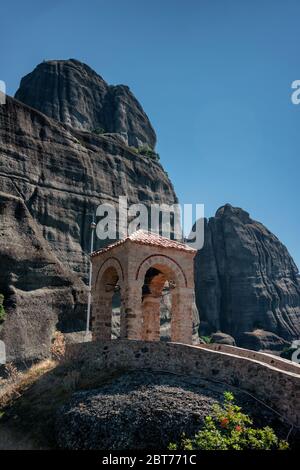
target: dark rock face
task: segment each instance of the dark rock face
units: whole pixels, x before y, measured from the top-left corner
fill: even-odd
[[[235,339],[238,346],[246,346],[244,332],[251,332],[258,329],[273,333],[286,340],[300,337],[300,282],[297,268],[284,245],[268,230],[260,223],[251,219],[248,213],[238,208],[234,208],[228,204],[219,209],[214,217],[205,221],[205,241],[203,249],[198,252],[195,263],[197,307],[206,328],[205,333],[219,331],[232,335]]]
[[[41,63],[30,73],[22,79],[20,87],[16,93],[15,98],[24,103],[42,112],[49,117],[78,129],[89,131],[102,129],[106,132],[120,134],[128,145],[138,147],[146,144],[154,149],[156,142],[156,136],[149,120],[141,106],[127,86],[122,85],[110,86],[99,75],[86,65],[74,59],[69,60],[54,60]]]
[[[204,417],[212,412],[212,405],[223,402],[223,394],[227,389],[220,385],[208,381],[161,373],[136,371],[124,374],[119,378],[99,389],[75,393],[72,400],[60,409],[57,414],[56,429],[55,436],[59,447],[63,449],[76,449],[93,450],[104,449],[113,450],[136,449],[167,449],[169,442],[179,442],[184,432],[191,438],[203,425]],[[277,431],[282,432],[282,424],[278,430],[278,420],[275,414],[261,405],[255,400],[242,393],[234,392],[238,403],[254,418],[257,426],[272,425]]]
[[[244,348],[249,349],[256,351],[262,350],[269,351],[267,350],[274,352],[272,353],[281,352],[283,349],[288,347],[290,343],[277,335],[273,333],[266,331],[257,329],[251,332],[246,332],[242,333],[239,337],[239,343],[243,345]]]
[[[1,168],[0,179],[2,191],[22,198],[52,249],[62,262],[84,277],[87,271],[87,254],[90,248],[90,232],[89,225],[98,205],[105,202],[117,204],[119,196],[127,196],[129,204],[141,202],[146,204],[159,203],[174,204],[177,200],[172,185],[159,162],[134,153],[117,138],[110,136],[97,136],[93,134],[73,130],[8,97],[6,106],[0,106],[0,118]]]
[[[86,278],[90,245],[90,224],[93,214],[100,203],[107,202],[117,205],[119,196],[127,196],[129,204],[141,202],[148,204],[152,202],[173,204],[177,201],[172,185],[159,162],[133,152],[116,136],[100,136],[77,130],[53,120],[41,113],[7,96],[6,105],[0,106],[0,188],[5,197],[13,196],[23,203],[23,209],[26,213],[25,234],[32,223],[37,228],[39,235],[33,238],[21,236],[21,227],[18,242],[14,241],[15,234],[12,229],[0,237],[0,253],[1,277],[0,290],[5,296],[7,315],[0,338],[5,337],[11,360],[43,355],[56,324],[63,331],[70,331],[69,314],[82,310],[82,299],[77,296],[77,282]],[[18,226],[18,212],[3,203],[1,207],[1,228]],[[55,271],[56,262],[65,267],[62,275],[51,274],[51,265]],[[82,322],[75,313],[73,330],[82,329]],[[34,249],[36,238],[44,243],[42,252]],[[58,284],[64,285],[66,277],[69,282],[67,291]],[[19,264],[20,253],[24,253],[24,260]],[[39,265],[44,266],[42,277]],[[8,261],[7,253],[11,248],[11,254]],[[16,285],[15,276],[20,279]],[[79,277],[73,278],[74,271]],[[101,247],[97,241],[95,248]],[[37,260],[40,252],[41,260]],[[31,348],[30,343],[36,345]]]
[[[0,278],[0,290],[7,300],[6,305],[6,317],[1,329],[1,339],[5,341],[8,362],[14,359],[39,359],[48,356],[53,332],[63,325],[65,330],[72,329],[80,324],[84,325],[86,293],[83,282],[62,265],[58,258],[54,256],[48,242],[44,239],[40,229],[33,219],[22,199],[0,192],[0,259],[1,263]]]

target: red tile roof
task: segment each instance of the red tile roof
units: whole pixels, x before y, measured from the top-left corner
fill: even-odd
[[[114,248],[123,244],[128,241],[135,243],[144,245],[161,247],[166,248],[172,248],[188,252],[194,253],[196,250],[190,247],[186,244],[173,240],[168,239],[170,238],[163,237],[154,233],[142,230],[138,230],[133,233],[129,236],[97,251],[95,251],[90,255],[93,257],[97,255],[102,254]]]

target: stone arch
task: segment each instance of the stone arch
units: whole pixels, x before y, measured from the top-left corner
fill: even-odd
[[[109,257],[103,262],[99,268],[96,277],[95,275],[95,280],[94,287],[96,287],[98,282],[103,276],[103,275],[107,268],[114,268],[118,274],[119,280],[119,281],[123,282],[124,280],[124,273],[123,268],[120,262],[117,258],[113,257]]]
[[[144,259],[140,264],[136,272],[136,279],[140,284],[143,280],[143,286],[141,304],[142,330],[142,340],[157,341],[161,339],[160,328],[161,303],[164,296],[164,289],[171,298],[171,307],[170,311],[171,317],[171,332],[170,336],[172,341],[177,341],[183,337],[188,337],[189,328],[192,332],[192,326],[189,317],[189,312],[185,315],[188,308],[184,309],[184,305],[181,300],[190,300],[183,296],[187,290],[187,278],[181,266],[173,259],[167,255],[157,254],[153,254]],[[181,324],[186,331],[182,331]],[[185,320],[182,316],[186,316]]]
[[[160,254],[154,254],[149,256],[142,261],[137,269],[136,274],[136,280],[143,280],[148,270],[153,267],[159,267],[161,271],[166,273],[168,275],[172,274],[175,277],[179,287],[187,287],[187,279],[185,274],[183,270],[179,264],[175,260],[170,257],[166,255]]]
[[[95,309],[93,312],[93,339],[111,339],[112,335],[112,315],[113,299],[116,289],[122,289],[124,277],[122,266],[118,259],[111,257],[102,263],[98,270],[94,285],[93,286],[93,294]]]

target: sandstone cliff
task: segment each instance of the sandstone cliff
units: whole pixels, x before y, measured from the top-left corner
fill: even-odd
[[[19,100],[56,120],[76,128],[87,131],[100,130],[110,133],[119,133],[128,145],[138,147],[147,144],[150,148],[155,148],[156,136],[149,120],[141,106],[127,86],[121,85],[113,86],[109,85],[94,71],[86,65],[76,60],[56,60],[44,62],[38,65],[35,70],[27,75],[22,79],[20,87],[15,96]]]
[[[84,325],[86,296],[83,282],[62,265],[58,258],[54,256],[48,243],[43,237],[40,229],[30,214],[22,198],[13,196],[0,192],[0,291],[5,295],[6,303],[6,318],[2,326],[1,337],[5,342],[7,351],[7,361],[15,359],[22,360],[42,358],[48,356],[52,335],[56,329],[63,327],[64,331],[72,330]]]
[[[159,162],[146,156],[136,154],[117,135],[104,136],[78,130],[54,120],[8,96],[6,105],[0,107],[0,189],[3,194],[0,206],[1,216],[0,227],[3,232],[0,241],[0,262],[2,271],[0,290],[5,295],[7,315],[0,336],[6,340],[10,359],[42,356],[50,345],[51,335],[56,325],[64,331],[70,331],[73,317],[73,329],[83,329],[83,300],[79,291],[84,288],[83,281],[87,272],[90,239],[89,224],[97,206],[103,202],[117,203],[119,195],[127,195],[129,203],[173,203],[177,201],[172,185]],[[21,208],[26,217],[21,226],[18,222],[18,210],[13,208],[12,203]],[[37,251],[35,245],[40,243],[43,248]],[[73,272],[79,274],[75,279]],[[9,197],[14,197],[9,204]]]
[[[202,324],[202,331],[206,334],[220,330],[231,335],[235,338],[237,345],[257,349],[276,349],[276,343],[281,342],[281,349],[285,343],[275,335],[287,340],[300,337],[300,280],[297,268],[286,248],[269,230],[260,223],[252,220],[247,212],[227,204],[216,212],[216,216],[205,221],[205,243],[203,248],[198,254],[195,261],[196,277],[196,296]]]
[[[23,79],[15,99],[7,98],[6,106],[0,106],[0,225],[3,234],[0,240],[0,261],[2,272],[0,279],[0,291],[5,294],[8,314],[1,335],[19,347],[15,357],[33,356],[44,353],[49,344],[53,328],[57,325],[65,331],[81,329],[83,320],[83,281],[86,277],[90,239],[89,224],[97,206],[104,202],[117,203],[119,195],[127,195],[129,203],[176,203],[177,199],[170,180],[157,160],[137,153],[131,146],[147,145],[153,148],[157,139],[151,125],[140,105],[127,87],[109,85],[89,67],[75,60],[44,62]],[[209,334],[219,330],[233,336],[238,345],[259,349],[283,349],[286,340],[300,337],[300,290],[297,269],[286,249],[263,225],[253,221],[245,211],[227,205],[217,211],[216,216],[205,223],[205,246],[198,254],[196,264],[196,295],[202,318],[202,333]],[[21,208],[26,217],[20,225],[14,205]],[[167,325],[170,310],[164,305],[162,320]],[[59,309],[58,295],[66,296],[65,306]],[[34,248],[37,243],[43,247],[40,261]],[[16,226],[16,243],[12,243],[14,238],[12,226]],[[38,294],[49,293],[44,302]],[[106,130],[105,135],[94,131],[101,128]],[[41,275],[40,265],[46,266],[43,272],[48,275]],[[19,267],[13,260],[23,259]],[[24,238],[23,231],[34,234]],[[9,260],[5,254],[9,248],[11,254]],[[30,253],[35,261],[32,268]],[[58,284],[66,287],[57,291]],[[31,349],[30,341],[37,346]],[[18,323],[23,326],[22,335]],[[38,318],[43,319],[37,327]]]

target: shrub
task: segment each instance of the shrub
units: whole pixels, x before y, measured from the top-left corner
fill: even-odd
[[[138,148],[131,146],[129,146],[130,151],[131,151],[136,154],[140,153],[139,152]]]
[[[4,297],[1,293],[0,296],[0,324],[5,320],[5,316],[6,316],[5,310],[3,305]]]
[[[212,340],[211,336],[200,336],[200,340],[201,339],[205,342],[203,343],[209,344],[213,341]]]
[[[146,145],[143,146],[138,148],[138,153],[145,156],[158,160],[160,159],[159,154],[154,151],[150,146]]]
[[[188,438],[183,434],[180,444],[171,443],[168,449],[173,450],[181,449],[186,450],[284,450],[289,448],[288,442],[279,440],[271,427],[267,426],[261,429],[256,429],[252,427],[253,423],[250,417],[242,412],[240,407],[235,404],[234,396],[229,392],[224,392],[224,405],[214,405],[212,415],[206,416],[204,423],[204,427],[192,438]]]

